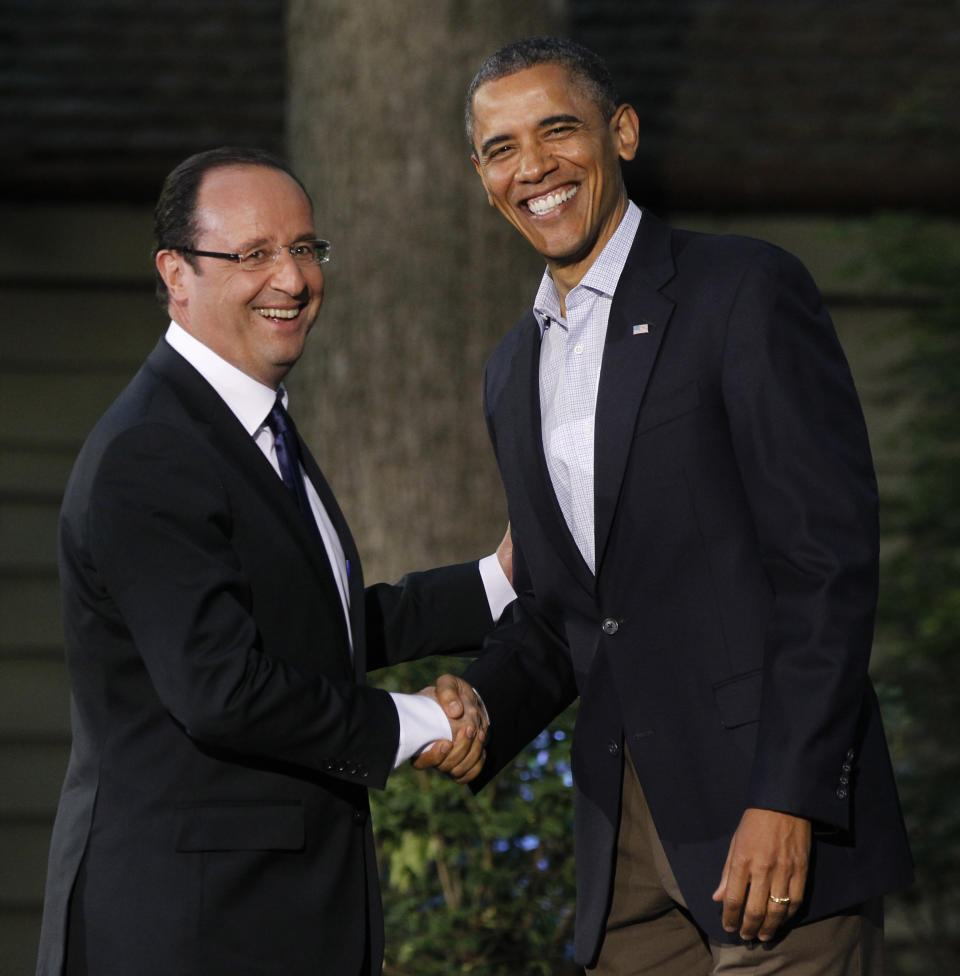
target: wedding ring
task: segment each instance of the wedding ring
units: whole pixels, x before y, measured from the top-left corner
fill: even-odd
[[[778,897],[771,894],[769,896],[769,900],[779,905],[788,905],[791,900],[789,897]]]

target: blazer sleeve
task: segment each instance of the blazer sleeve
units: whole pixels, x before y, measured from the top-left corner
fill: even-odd
[[[749,795],[749,806],[786,811],[841,828],[848,826],[849,802],[837,783],[843,766],[852,762],[868,683],[867,672],[878,586],[878,536],[877,491],[866,428],[848,365],[815,285],[801,264],[784,252],[769,247],[744,275],[728,324],[722,371],[723,396],[733,447],[757,533],[761,558],[773,592],[773,613],[767,630],[762,677],[762,707]]]
[[[480,694],[488,711],[490,727],[486,745],[487,756],[482,774],[470,784],[475,792],[487,783],[525,746],[576,699],[578,693],[569,649],[563,639],[537,610],[535,599],[529,584],[521,547],[514,537],[514,584],[519,596],[505,612],[502,620],[486,640],[481,656],[468,667],[463,676]]]
[[[265,652],[255,616],[256,593],[231,541],[235,529],[228,490],[210,448],[181,429],[159,423],[145,423],[120,433],[105,449],[93,478],[85,522],[90,554],[71,537],[71,526],[64,525],[63,548],[67,560],[93,563],[81,571],[91,583],[83,599],[100,615],[115,620],[118,649],[132,642],[163,708],[200,744],[244,755],[295,764],[369,786],[383,786],[392,765],[400,735],[396,710],[387,692],[357,685],[351,676],[346,646],[298,648],[301,660],[313,654],[322,660],[348,662],[340,669],[296,668],[290,656]],[[291,640],[307,644],[311,615],[325,610],[290,596]],[[264,545],[283,545],[282,541],[264,539]],[[110,646],[96,650],[108,656]]]
[[[485,636],[494,626],[477,561],[407,574],[396,585],[376,584],[367,588],[365,594],[367,669],[371,670],[434,654],[478,654]]]

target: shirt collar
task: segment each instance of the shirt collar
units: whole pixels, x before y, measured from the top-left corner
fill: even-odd
[[[172,320],[165,335],[167,343],[194,367],[213,388],[252,437],[257,434],[273,406],[279,391],[282,396],[282,401],[285,407],[289,397],[282,383],[278,392],[249,376],[224,359]]]
[[[619,225],[597,258],[568,296],[568,308],[571,296],[575,298],[580,289],[585,289],[612,298],[625,264],[642,216],[642,211],[633,201],[628,201],[628,207]],[[550,271],[545,269],[535,300],[533,311],[542,335],[548,320],[562,322],[559,296]]]

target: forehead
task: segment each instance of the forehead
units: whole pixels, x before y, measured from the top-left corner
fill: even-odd
[[[492,130],[507,126],[509,132],[514,127],[539,124],[543,120],[556,115],[573,115],[586,119],[601,118],[601,112],[576,78],[565,66],[555,63],[543,63],[485,83],[476,90],[473,97],[474,141],[481,142],[492,134]]]
[[[283,171],[263,166],[236,165],[213,169],[204,176],[197,195],[196,216],[199,233],[231,238],[235,244],[261,239],[286,242],[313,230],[313,215],[309,199],[296,181]]]

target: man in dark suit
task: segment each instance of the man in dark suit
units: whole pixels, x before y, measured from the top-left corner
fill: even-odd
[[[483,728],[474,700],[446,716],[429,688],[417,695],[393,695],[364,685],[365,671],[425,654],[476,648],[501,607],[495,594],[496,559],[410,575],[396,586],[364,587],[358,553],[333,495],[288,418],[282,380],[300,355],[321,303],[328,243],[317,239],[310,197],[284,163],[259,151],[224,149],[193,156],[170,173],[157,207],[156,260],[160,293],[172,319],[167,334],[92,432],[72,472],[62,509],[60,557],[74,740],[52,839],[38,974],[214,976],[380,973],[383,929],[366,788],[383,787],[392,768],[435,739],[467,779],[481,767]]]
[[[603,62],[576,44],[534,38],[501,49],[483,64],[468,94],[468,133],[487,198],[547,261],[534,309],[504,338],[488,362],[484,383],[485,412],[508,499],[514,546],[515,621],[498,629],[483,657],[465,674],[491,713],[483,783],[571,700],[581,697],[573,751],[578,887],[575,957],[598,973],[693,976],[703,973],[861,974],[878,972],[883,893],[910,882],[910,859],[876,699],[867,676],[877,587],[877,496],[866,430],[848,367],[816,288],[799,261],[764,242],[674,230],[628,200],[620,169],[639,145],[638,114],[619,100]]]

